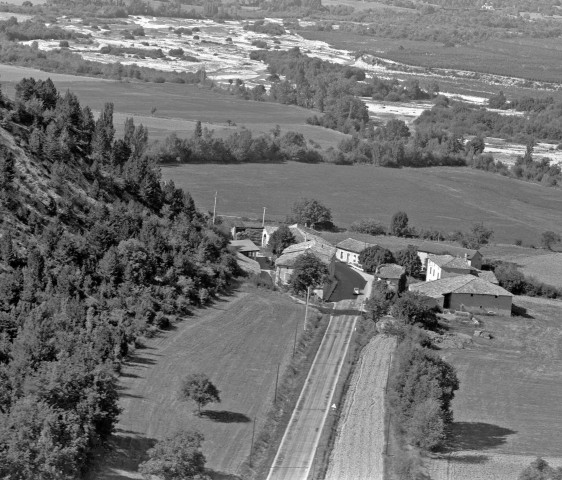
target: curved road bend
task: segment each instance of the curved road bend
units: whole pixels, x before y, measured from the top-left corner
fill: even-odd
[[[344,300],[337,303],[336,309],[341,311],[340,315],[332,315],[329,324],[310,370],[268,475],[267,480],[306,480],[311,469],[314,456],[324,424],[332,403],[332,399],[340,372],[345,360],[355,327],[357,319],[354,310],[358,310],[358,302],[351,300]]]

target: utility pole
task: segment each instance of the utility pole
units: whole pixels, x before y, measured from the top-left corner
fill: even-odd
[[[255,431],[255,417],[254,415],[253,422],[253,427],[251,443],[250,460],[250,467],[252,467],[253,450]]]
[[[307,289],[307,295],[306,300],[305,313],[303,329],[306,331],[307,321],[307,315],[309,302],[310,290],[310,286],[308,286]]]
[[[297,337],[298,327],[298,316],[296,316],[295,325],[294,343],[293,348],[293,357],[295,356],[296,346]]]
[[[277,394],[278,385],[279,371],[280,367],[280,363],[278,363],[277,367],[276,380],[275,387],[274,400],[274,404],[276,404]]]
[[[262,223],[262,227],[264,227],[265,223],[265,217],[266,207],[263,207],[263,212]]]
[[[215,192],[214,203],[213,214],[213,218],[212,222],[214,226],[215,223],[216,211],[217,200],[217,196],[218,192]]]

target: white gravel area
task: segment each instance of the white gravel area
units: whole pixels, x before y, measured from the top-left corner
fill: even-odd
[[[334,446],[330,458],[325,480],[384,480],[383,457],[385,441],[385,426],[384,393],[392,353],[396,345],[396,338],[385,336],[375,336],[362,352],[346,396]]]

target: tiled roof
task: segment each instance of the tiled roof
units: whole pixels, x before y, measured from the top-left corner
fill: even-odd
[[[470,264],[463,258],[450,255],[436,255],[430,254],[428,258],[434,263],[440,267],[445,269],[449,268],[454,269],[464,269],[468,271],[472,270]]]
[[[469,249],[461,247],[456,246],[452,246],[439,243],[429,242],[424,242],[415,248],[420,252],[424,252],[437,255],[450,255],[460,257],[464,257],[466,253],[468,260],[472,259],[474,255],[479,252],[477,250]]]
[[[366,248],[371,247],[376,245],[365,242],[359,241],[352,238],[348,238],[335,245],[339,249],[349,251],[355,253],[360,253]]]
[[[249,252],[258,251],[261,249],[253,243],[250,239],[242,239],[240,240],[234,240],[230,241],[230,246],[234,247],[235,248],[240,252]]]
[[[336,253],[336,249],[330,244],[326,242],[321,243],[315,240],[310,240],[312,241],[303,242],[289,246],[284,250],[282,254],[275,262],[276,266],[292,266],[298,257],[303,254],[308,252],[313,254],[323,262],[324,264],[329,265]]]
[[[448,293],[494,295],[501,296],[512,296],[512,294],[501,287],[476,276],[469,274],[443,278],[438,280],[410,285],[410,290],[418,292],[431,297],[439,297]]]
[[[399,279],[405,272],[405,268],[399,265],[395,264],[381,264],[377,269],[375,274],[378,278],[385,279]]]

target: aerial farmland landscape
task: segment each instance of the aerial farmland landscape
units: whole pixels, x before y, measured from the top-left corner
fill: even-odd
[[[99,0],[9,0],[0,4],[0,480],[554,480],[562,478],[562,10],[559,0]]]

